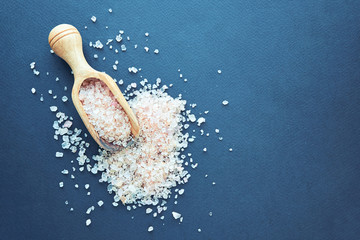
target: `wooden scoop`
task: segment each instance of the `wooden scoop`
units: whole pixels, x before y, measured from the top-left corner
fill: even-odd
[[[67,24],[61,24],[52,29],[48,37],[49,45],[55,53],[69,64],[74,74],[74,83],[72,91],[72,100],[81,118],[89,132],[95,141],[103,148],[110,151],[115,151],[120,150],[119,146],[114,145],[100,138],[93,126],[89,121],[88,117],[83,108],[82,104],[79,99],[79,91],[83,82],[88,79],[97,79],[105,83],[115,97],[118,102],[122,107],[130,120],[132,134],[135,139],[139,134],[140,128],[136,117],[117,85],[111,77],[105,73],[94,70],[87,62],[84,56],[82,46],[82,39],[80,33],[74,26]]]

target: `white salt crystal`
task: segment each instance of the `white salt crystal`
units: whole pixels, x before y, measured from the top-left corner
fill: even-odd
[[[146,210],[146,214],[150,214],[153,210],[151,208],[147,208]]]
[[[152,227],[154,226],[149,226],[148,228],[148,232],[152,232],[154,228]]]
[[[95,48],[100,49],[104,48],[103,47],[103,45],[100,40],[98,40],[94,43],[96,44],[92,46]]]
[[[219,75],[220,74],[223,72],[220,70],[217,71]]]
[[[35,68],[35,64],[37,64],[35,62],[31,62],[30,64],[30,68],[33,69]]]
[[[98,57],[98,55],[96,54],[94,54],[94,58],[97,59]]]
[[[116,71],[117,70],[117,66],[115,65],[113,65],[113,69]]]
[[[212,185],[215,185],[217,183],[213,182]]]
[[[231,148],[229,148],[229,151],[232,152],[234,150]]]
[[[198,117],[197,124],[199,127],[202,123],[206,123],[204,122],[206,121],[204,117],[200,117],[199,119]]]
[[[62,174],[67,175],[69,173],[68,170],[65,169],[61,171]]]
[[[36,89],[34,88],[32,88],[31,91],[34,95],[36,93]]]
[[[63,188],[64,184],[63,182],[59,182],[59,187],[62,188]]]
[[[125,45],[123,45],[125,44],[121,45],[121,50],[124,52],[127,50]]]
[[[51,113],[52,112],[56,112],[58,108],[56,107],[58,106],[50,106]]]
[[[97,202],[98,206],[100,207],[105,203],[101,200]]]
[[[89,189],[90,185],[88,184],[86,184],[84,185],[85,189]]]
[[[180,189],[178,192],[180,196],[181,195],[184,193],[184,189]]]
[[[201,229],[199,227],[198,232],[201,232]]]
[[[225,100],[221,103],[225,106],[228,105],[229,102],[226,100]]]
[[[91,223],[91,219],[87,219],[86,222],[86,226],[89,226]]]
[[[149,48],[148,47],[144,47],[144,50],[147,52],[149,52]]]
[[[59,81],[59,79],[60,78],[56,77],[55,81]]]
[[[207,152],[207,148],[203,148],[203,152]]]
[[[155,54],[158,54],[159,52],[158,48],[157,50],[156,48],[154,51]]]
[[[71,213],[73,210],[74,212],[74,208],[70,208]]]
[[[74,188],[79,188],[79,185],[77,184],[73,185],[76,187]]]
[[[41,73],[35,69],[33,69],[34,76],[35,75],[39,75]]]
[[[109,13],[112,13],[113,10],[110,8],[108,10]]]
[[[52,91],[52,90],[48,90],[48,92],[51,96],[53,92]]]
[[[69,99],[68,98],[67,96],[63,96],[62,99],[63,102],[65,102]]]
[[[63,157],[63,153],[61,152],[56,152],[55,156],[58,158]]]
[[[115,38],[117,42],[121,42],[122,41],[122,37],[120,33],[118,36],[117,34]]]
[[[50,53],[53,54],[55,52],[51,49],[50,48]]]
[[[96,22],[96,18],[97,17],[93,16],[91,17],[91,21],[93,21],[95,23]]]
[[[147,33],[146,31],[145,36],[148,37],[149,35],[148,31]]]
[[[188,117],[191,122],[195,122],[196,120],[196,118],[194,114],[190,114]]]
[[[215,133],[219,133],[220,132],[219,129],[215,129]]]
[[[209,212],[209,213],[210,218],[213,214],[212,212]]]
[[[173,218],[175,219],[179,219],[181,216],[181,214],[173,211],[172,214]]]

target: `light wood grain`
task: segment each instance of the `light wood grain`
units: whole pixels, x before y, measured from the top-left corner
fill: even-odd
[[[88,117],[84,110],[79,98],[79,90],[84,80],[91,79],[98,79],[105,83],[109,88],[126,113],[131,123],[131,131],[135,139],[139,134],[140,128],[136,117],[117,85],[111,77],[105,73],[94,70],[87,62],[83,53],[81,33],[73,26],[68,24],[61,24],[52,29],[49,35],[48,41],[50,46],[56,54],[68,63],[74,74],[74,83],[72,91],[72,100],[81,118],[89,132],[96,142],[102,147],[107,150],[114,151],[119,149],[116,147],[102,140],[94,129],[93,125],[89,121]]]

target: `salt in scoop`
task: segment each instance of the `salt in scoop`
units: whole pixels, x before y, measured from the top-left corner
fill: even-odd
[[[103,148],[109,151],[116,151],[121,150],[121,147],[117,146],[102,139],[91,124],[87,115],[79,98],[79,94],[80,88],[85,80],[99,80],[106,84],[117,101],[121,106],[128,117],[131,125],[131,132],[134,138],[138,137],[140,131],[140,127],[136,117],[114,80],[110,76],[105,73],[94,70],[87,62],[83,53],[81,33],[73,26],[68,24],[60,24],[51,30],[48,39],[49,44],[52,50],[61,58],[66,61],[73,71],[74,77],[74,84],[72,90],[72,99],[76,109],[89,132],[95,141]]]

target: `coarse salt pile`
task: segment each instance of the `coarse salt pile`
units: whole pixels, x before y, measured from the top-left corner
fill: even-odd
[[[101,139],[112,144],[124,147],[131,141],[131,127],[130,122],[125,112],[108,87],[102,81],[95,79],[91,79],[89,80],[85,80],[81,86],[79,94],[79,98],[88,117],[90,122]]]
[[[167,199],[171,191],[170,189],[178,184],[183,184],[187,182],[190,175],[182,166],[182,161],[179,157],[180,151],[187,147],[187,141],[188,135],[181,132],[182,128],[182,124],[186,119],[181,113],[185,108],[186,101],[179,98],[173,98],[163,91],[163,89],[151,90],[145,88],[134,92],[135,98],[129,101],[131,107],[137,116],[141,129],[140,135],[136,140],[134,144],[120,152],[112,154],[103,151],[98,155],[93,157],[98,163],[92,168],[103,172],[100,181],[109,183],[107,191],[115,193],[114,199],[115,203],[121,200],[123,204],[131,204],[154,205],[158,204],[160,198]]]

